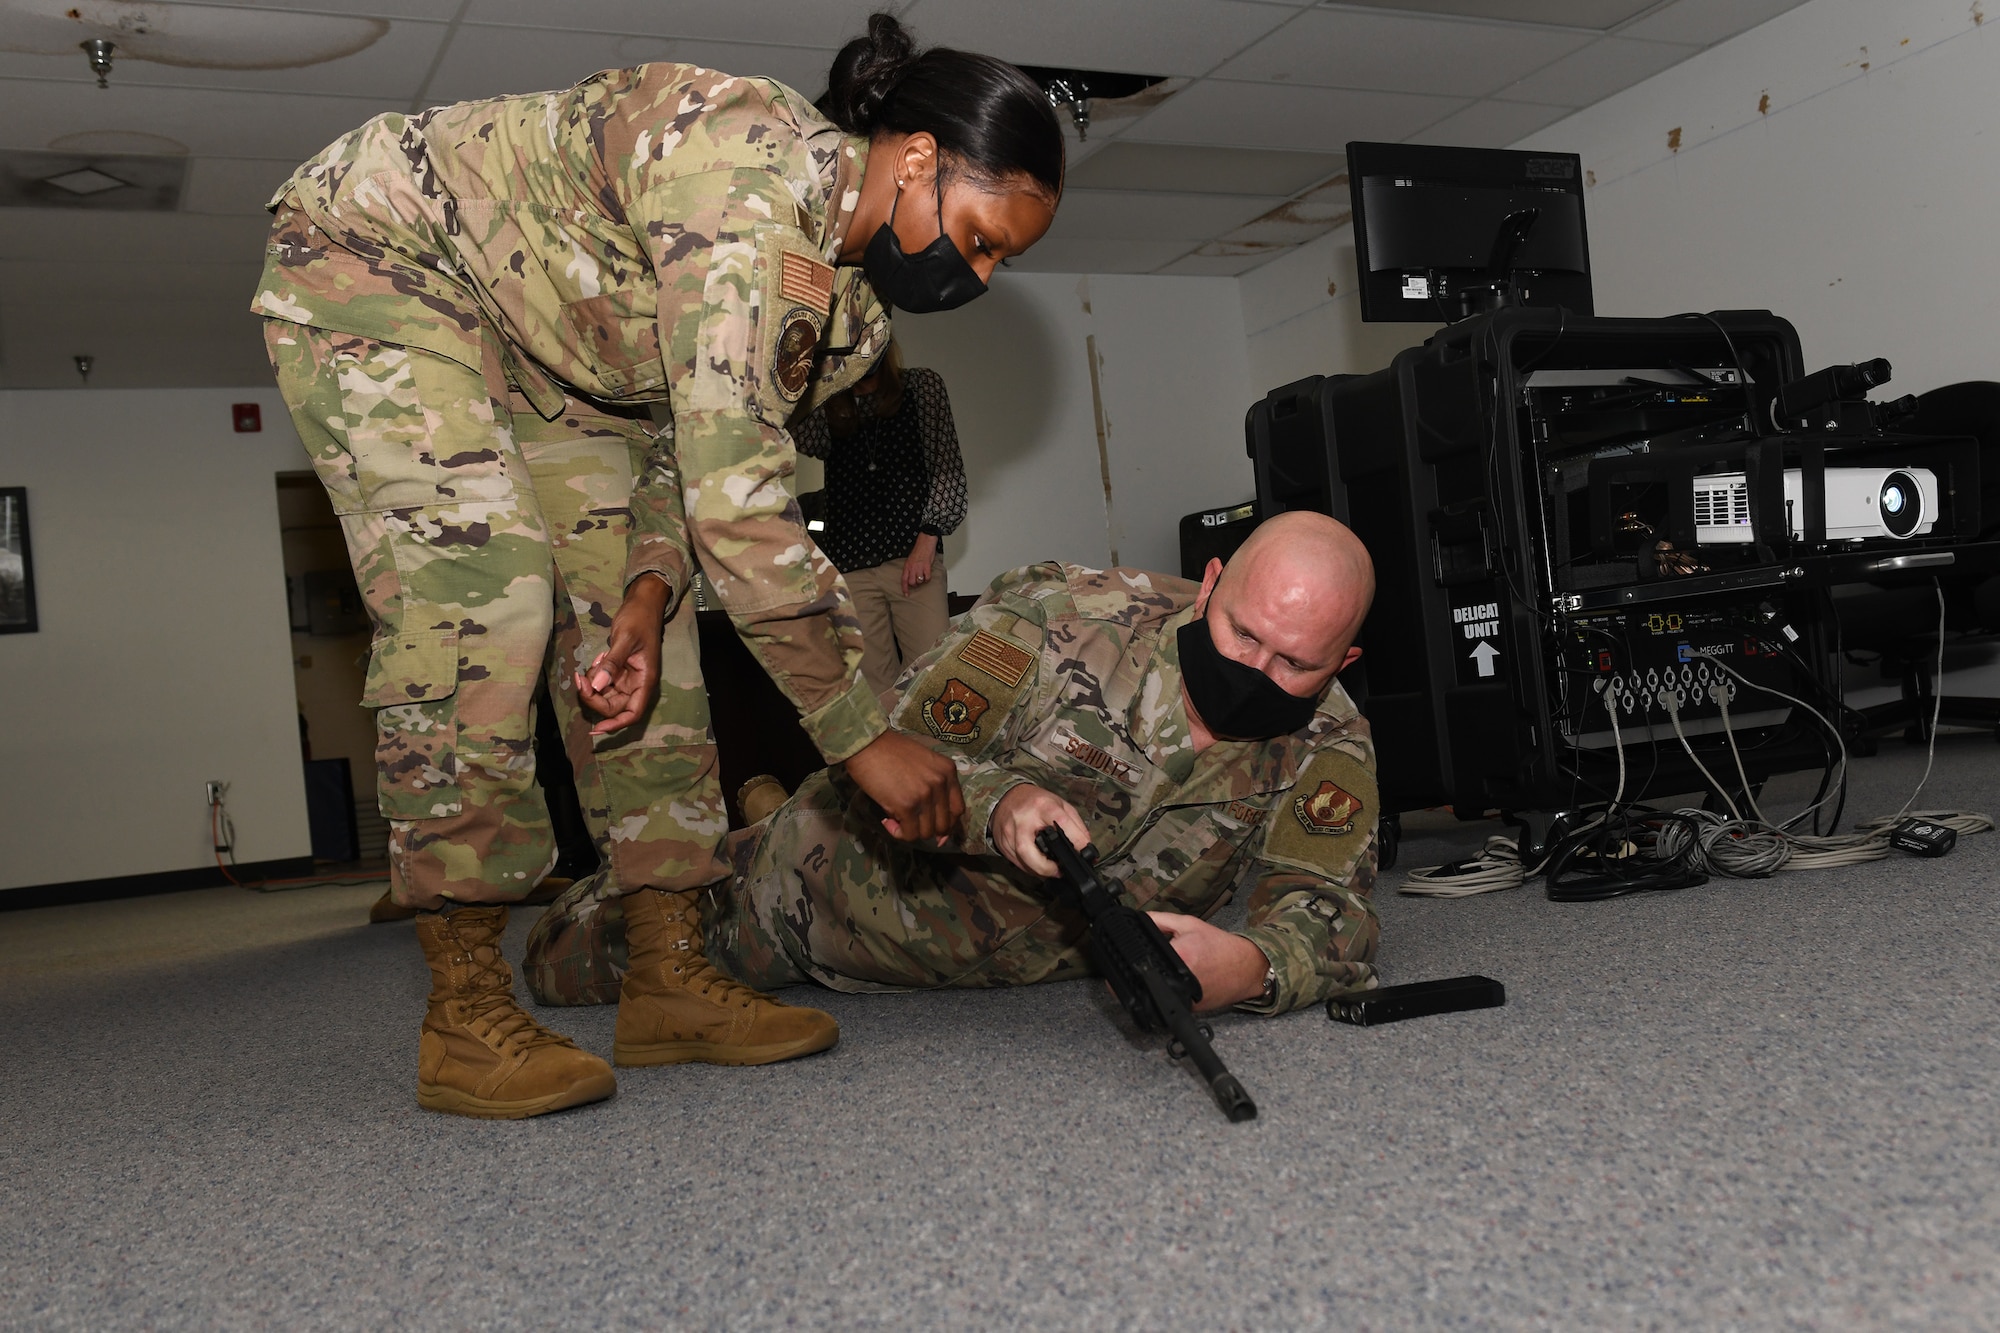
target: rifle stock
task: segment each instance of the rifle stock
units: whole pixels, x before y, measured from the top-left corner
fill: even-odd
[[[1059,826],[1051,825],[1036,834],[1036,846],[1057,865],[1070,893],[1089,922],[1088,948],[1092,959],[1140,1030],[1169,1034],[1169,1056],[1190,1058],[1227,1118],[1237,1123],[1256,1118],[1256,1104],[1212,1049],[1209,1029],[1195,1019],[1192,1008],[1201,999],[1201,984],[1148,915],[1119,901],[1088,859],[1074,848]]]

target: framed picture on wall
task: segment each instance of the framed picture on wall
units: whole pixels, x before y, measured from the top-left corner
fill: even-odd
[[[29,530],[26,487],[0,487],[0,633],[36,632],[38,628]]]

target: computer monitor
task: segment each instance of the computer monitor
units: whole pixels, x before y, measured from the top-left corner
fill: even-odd
[[[1504,305],[1561,306],[1581,315],[1594,314],[1579,156],[1571,154],[1350,141],[1347,149],[1362,319],[1366,321],[1446,323]]]

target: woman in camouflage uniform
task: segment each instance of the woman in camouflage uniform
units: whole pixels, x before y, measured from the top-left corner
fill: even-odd
[[[487,1118],[534,1115],[611,1095],[611,1069],[519,1010],[499,947],[507,910],[548,873],[555,849],[533,769],[531,699],[545,674],[605,866],[603,895],[623,895],[634,962],[621,996],[614,1055],[619,1064],[764,1063],[828,1048],[839,1034],[829,1015],[781,1005],[719,976],[702,956],[698,891],[727,873],[716,851],[726,828],[687,581],[698,566],[829,762],[838,763],[915,839],[945,834],[964,810],[950,763],[889,728],[860,674],[861,636],[839,576],[808,538],[785,485],[794,457],[785,422],[864,375],[889,338],[889,308],[946,309],[979,294],[996,263],[1040,239],[1061,191],[1063,147],[1052,109],[1032,81],[1004,62],[948,50],[917,51],[895,20],[879,15],[836,59],[820,109],[779,83],[672,64],[603,73],[568,90],[379,116],[300,168],[274,198],[275,228],[256,300],[279,383],[340,520],[377,630],[363,702],[377,711],[380,804],[390,821],[391,894],[412,908],[434,982],[420,1046],[419,1103]]]

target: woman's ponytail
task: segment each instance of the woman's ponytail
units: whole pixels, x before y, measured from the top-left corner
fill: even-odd
[[[869,18],[867,34],[848,41],[836,56],[828,75],[828,88],[817,103],[818,109],[840,128],[852,134],[873,135],[882,104],[917,58],[916,47],[908,32],[891,14],[879,13]]]
[[[943,169],[964,171],[986,184],[1001,185],[1024,175],[1052,201],[1060,195],[1064,170],[1064,146],[1059,122],[1045,93],[1017,67],[991,57],[944,48],[918,51],[908,31],[890,14],[878,13],[869,18],[867,33],[846,43],[830,68],[828,88],[816,105],[837,127],[854,134],[930,132],[948,159]]]

